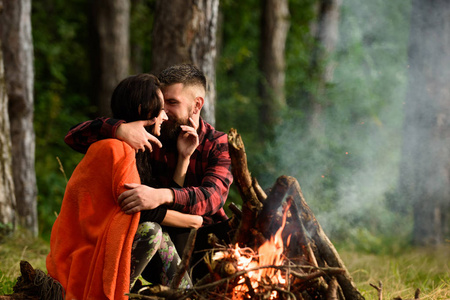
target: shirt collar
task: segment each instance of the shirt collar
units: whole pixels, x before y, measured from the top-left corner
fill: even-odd
[[[199,121],[199,127],[197,131],[199,139],[199,145],[201,145],[202,144],[204,139],[205,139],[206,131],[206,126],[202,118],[200,116]]]

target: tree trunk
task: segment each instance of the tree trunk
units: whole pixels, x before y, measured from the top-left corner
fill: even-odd
[[[450,2],[442,0],[438,1],[414,0],[412,8],[409,49],[409,85],[405,106],[405,115],[403,131],[403,140],[402,159],[400,169],[400,189],[402,197],[406,200],[405,204],[413,208],[414,221],[413,238],[414,243],[419,245],[440,244],[448,237],[448,227],[450,207],[449,201],[450,193],[450,84],[450,52],[450,40],[448,36],[450,25]]]
[[[98,107],[100,116],[107,116],[111,115],[110,101],[112,93],[117,84],[129,74],[129,29],[130,7],[130,0],[106,0],[102,1],[93,1],[93,12],[94,34],[93,40],[96,44],[94,63],[95,72],[94,80],[96,80],[95,88],[98,91],[97,96]]]
[[[286,39],[290,23],[288,19],[289,17],[288,0],[263,0],[263,6],[261,42],[259,66],[262,75],[259,84],[259,94],[261,98],[260,117],[261,123],[265,126],[260,126],[263,136],[270,138],[273,127],[280,122],[280,111],[286,107],[285,90],[285,49]]]
[[[6,92],[2,50],[0,46],[0,128],[0,156],[1,154],[0,164],[0,237],[9,231],[14,229],[15,225],[15,207],[16,205],[15,200],[12,167],[11,147],[10,130],[8,111],[8,97]],[[0,35],[0,45],[2,44]],[[0,7],[2,3],[0,0]]]
[[[216,96],[215,87],[216,73],[215,69],[216,51],[216,37],[218,18],[219,0],[174,0],[170,1],[158,0],[156,4],[155,17],[152,43],[152,64],[151,73],[158,74],[164,69],[174,64],[187,63],[191,63],[195,65],[203,71],[207,79],[207,87],[205,103],[202,110],[202,117],[209,123],[214,126],[215,124],[215,100]]]
[[[34,109],[33,92],[34,77],[33,60],[33,47],[31,31],[31,0],[18,0],[16,1],[4,1],[0,22],[1,26],[1,36],[3,43],[2,48],[4,57],[6,90],[9,98],[9,113],[13,158],[12,158],[15,193],[17,203],[16,212],[18,220],[18,225],[29,230],[35,237],[38,232],[37,209],[37,191],[34,158],[35,160],[35,135],[33,125],[33,113]]]
[[[332,82],[335,65],[331,58],[338,41],[338,35],[341,0],[319,0],[316,5],[316,22],[311,25],[311,33],[316,42],[312,53],[310,67],[310,76],[316,86],[315,90],[310,92],[311,117],[311,127],[314,128],[320,127],[320,117],[322,112],[326,88],[326,85]]]

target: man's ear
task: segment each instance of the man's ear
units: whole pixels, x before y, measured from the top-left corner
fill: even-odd
[[[204,104],[204,98],[199,96],[195,98],[195,102],[194,113],[196,114],[200,113],[201,110]]]

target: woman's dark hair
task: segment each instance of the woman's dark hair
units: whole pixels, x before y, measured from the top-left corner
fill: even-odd
[[[151,74],[144,73],[127,77],[118,84],[113,93],[111,100],[111,106],[113,118],[123,120],[130,122],[141,120],[147,120],[152,119],[158,116],[163,108],[162,103],[157,93],[160,89],[160,83],[157,77]],[[150,151],[136,153],[136,162],[138,171],[143,184],[154,186],[150,162]],[[150,132],[152,132],[154,125],[145,128]]]
[[[114,90],[111,100],[111,107],[113,115],[113,118],[123,120],[127,122],[131,122],[139,120],[146,120],[154,118],[158,116],[162,108],[162,104],[157,93],[160,89],[160,83],[157,77],[151,74],[141,74],[130,76],[121,81]]]

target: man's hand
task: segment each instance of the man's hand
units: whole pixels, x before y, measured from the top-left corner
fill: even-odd
[[[124,141],[137,151],[141,150],[141,151],[145,152],[146,148],[152,151],[152,146],[150,142],[155,143],[160,149],[162,146],[161,142],[153,135],[146,131],[145,127],[153,125],[155,123],[155,119],[151,119],[153,120],[137,121],[128,123],[124,123],[119,126],[116,133],[116,137],[121,140]]]
[[[144,185],[132,183],[130,184],[125,184],[125,188],[129,188],[130,190],[123,192],[118,198],[118,202],[123,212],[127,214],[132,214],[140,211],[145,210],[153,209],[163,204],[169,204],[173,202],[173,192],[169,189],[157,189]]]
[[[178,137],[177,142],[177,148],[180,155],[185,158],[189,158],[195,150],[199,144],[199,140],[197,132],[198,124],[197,125],[191,117],[189,120],[192,125],[193,126],[181,125],[181,131]]]

